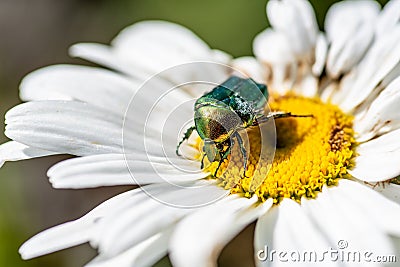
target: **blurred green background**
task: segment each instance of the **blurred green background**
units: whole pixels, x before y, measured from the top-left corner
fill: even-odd
[[[266,0],[202,0],[64,0],[0,0],[0,113],[3,118],[6,110],[19,103],[18,94],[18,85],[23,76],[33,70],[51,64],[66,63],[89,64],[81,60],[68,58],[67,48],[73,43],[85,41],[107,43],[124,27],[137,21],[149,19],[161,19],[179,23],[191,29],[202,38],[212,47],[226,51],[234,56],[252,55],[252,38],[268,25],[265,13]],[[49,266],[81,266],[92,258],[96,253],[86,245],[28,261],[21,261],[17,249],[26,239],[40,231],[54,225],[79,217],[102,201],[129,188],[119,187],[84,190],[58,190],[52,189],[46,178],[46,171],[51,165],[66,157],[52,157],[23,162],[7,163],[0,171],[0,266],[44,267]],[[224,250],[220,258],[221,266],[249,266],[252,261],[252,236],[253,226],[249,226]],[[321,28],[328,7],[336,1],[330,0],[312,0],[312,4],[316,11],[318,21]],[[168,266],[168,259],[163,259],[157,266]],[[1,133],[0,142],[7,141],[6,137]]]

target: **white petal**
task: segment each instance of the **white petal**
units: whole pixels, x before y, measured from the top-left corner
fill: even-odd
[[[111,258],[142,242],[153,235],[164,230],[174,226],[176,222],[180,220],[184,216],[192,210],[178,209],[169,207],[158,203],[158,206],[154,201],[153,205],[141,203],[141,205],[136,207],[137,214],[128,216],[128,214],[115,218],[114,223],[110,225],[113,229],[104,229],[98,234],[103,236],[99,237],[99,251],[107,257]],[[136,212],[132,210],[128,212]],[[123,221],[116,221],[118,220],[125,220]],[[154,213],[150,215],[149,213]]]
[[[210,51],[215,62],[218,62],[222,64],[227,64],[233,60],[232,56],[226,52],[216,49],[214,49]]]
[[[279,210],[280,212],[279,206],[273,206],[269,211],[259,218],[256,225],[254,236],[254,244],[255,262],[257,267],[262,266],[267,266],[273,264],[268,263],[268,259],[271,260],[270,256],[267,252],[266,245],[270,249],[273,242],[274,234],[275,230],[278,225],[277,223],[279,215]],[[278,237],[280,238],[286,238],[286,235]]]
[[[188,59],[192,60],[206,58],[210,56],[210,48],[199,38],[189,30],[177,24],[161,21],[145,21],[133,25],[124,29],[118,35],[112,42],[112,44],[116,51],[117,55],[123,56],[141,63],[143,67],[153,73],[156,73],[175,64],[174,62],[180,64],[184,62]]]
[[[312,67],[312,71],[315,76],[319,77],[321,74],[324,68],[326,61],[327,54],[328,48],[328,44],[325,35],[321,32],[318,36],[316,43],[315,52],[315,62]]]
[[[374,182],[385,181],[400,175],[399,161],[400,155],[400,151],[394,152],[382,153],[375,155],[362,156],[358,156],[355,161],[355,165],[353,169],[349,170],[349,173],[353,176],[362,181],[369,182]]]
[[[253,44],[253,51],[257,58],[263,61],[273,64],[280,64],[285,65],[290,63],[294,63],[296,59],[291,48],[288,44],[289,42],[285,35],[276,31],[272,29],[266,29],[255,37]]]
[[[400,185],[391,183],[385,183],[381,185],[381,184],[372,185],[372,188],[376,191],[380,193],[387,198],[398,204],[400,204]]]
[[[148,21],[138,23],[126,28],[113,40],[111,48],[108,48],[92,44],[84,46],[76,46],[72,49],[72,53],[127,73],[135,77],[143,77],[155,74],[170,67],[196,61],[205,61],[218,62],[218,60],[225,60],[227,57],[221,57],[221,53],[212,51],[205,43],[189,30],[179,25],[163,21]],[[206,69],[201,68],[196,71],[207,72],[208,77],[223,77],[227,75],[225,66],[218,67],[214,66]],[[187,68],[185,73],[180,74],[185,77],[197,74],[193,69]],[[167,77],[176,81],[180,80],[178,75],[174,77]]]
[[[143,21],[145,22],[140,22],[128,27],[121,31],[118,35],[111,43],[119,49],[129,49],[129,45],[139,42],[138,47],[148,42],[148,43],[162,40],[165,46],[165,50],[172,49],[174,53],[178,50],[180,50],[184,53],[188,53],[190,52],[185,50],[192,46],[193,51],[189,53],[201,55],[208,54],[209,48],[203,41],[187,28],[170,22],[162,21]],[[142,41],[139,37],[143,38],[148,40]],[[161,44],[152,44],[156,46]],[[127,53],[131,53],[128,50]],[[170,55],[164,55],[168,57]]]
[[[284,199],[278,206],[272,209],[258,220],[256,225],[254,245],[255,249],[257,266],[309,266],[311,262],[303,261],[294,262],[296,256],[292,259],[290,252],[295,252],[312,251],[318,253],[315,255],[322,255],[322,252],[330,247],[330,244],[323,233],[318,229],[305,212],[301,205],[289,199]],[[286,260],[279,260],[277,254],[282,251],[286,253]],[[337,266],[337,263],[326,261],[323,266]],[[272,250],[279,251],[272,258],[270,254]]]
[[[397,78],[400,76],[400,60],[395,67],[389,72],[377,87],[378,88],[377,92],[381,92],[380,91],[381,88],[385,88],[392,82]],[[373,95],[372,97],[374,97]],[[370,96],[371,98],[371,95]]]
[[[364,144],[360,144],[356,151],[360,154],[355,159],[355,166],[348,172],[353,176],[362,181],[373,182],[384,181],[400,175],[400,145],[398,141],[400,137],[400,130],[397,130],[381,136]]]
[[[58,65],[44,68],[36,71],[28,75],[23,81],[21,85],[21,95],[24,100],[65,99],[85,102],[104,110],[121,116],[124,116],[129,103],[134,94],[139,103],[143,106],[148,106],[153,107],[159,98],[163,95],[163,100],[162,104],[156,106],[153,113],[157,115],[161,115],[166,113],[166,111],[173,110],[178,105],[187,100],[189,96],[184,90],[176,90],[172,93],[167,94],[165,93],[176,85],[161,78],[155,78],[145,83],[144,88],[141,88],[141,81],[137,81],[130,80],[122,75],[98,68],[67,65]],[[148,120],[148,125],[154,132],[159,132],[160,128],[160,124],[152,125],[152,121]],[[140,128],[139,122],[129,126],[138,132]],[[146,117],[141,113],[142,116],[135,116],[135,121],[138,122],[137,117]],[[191,107],[189,114],[193,116]],[[141,109],[136,106],[132,109]],[[136,92],[140,88],[140,92]],[[179,110],[183,112],[186,110]],[[174,134],[174,141],[176,137]]]
[[[168,230],[157,234],[151,237],[135,246],[120,254],[114,257],[108,258],[101,255],[98,256],[87,264],[85,267],[113,267],[117,266],[120,267],[143,266],[151,266],[154,264],[165,255],[167,254],[168,241],[170,236],[170,231]]]
[[[397,129],[400,125],[400,107],[398,104],[400,100],[400,77],[391,82],[376,98],[370,105],[366,113],[361,116],[357,116],[354,122],[354,129],[358,136],[359,136],[358,141],[365,141],[377,135]]]
[[[271,83],[272,89],[277,91],[278,93],[283,94],[289,90],[293,85],[296,74],[296,58],[289,44],[289,41],[284,34],[275,31],[271,29],[267,29],[256,36],[253,43],[253,51],[257,58],[271,68],[272,84]]]
[[[50,253],[73,246],[81,244],[89,241],[95,225],[98,220],[104,216],[110,211],[128,199],[135,197],[141,194],[146,195],[139,189],[130,191],[118,195],[104,202],[88,213],[84,216],[76,220],[59,225],[46,230],[38,234],[27,241],[22,245],[19,251],[24,259],[29,259]]]
[[[391,238],[393,243],[395,247],[395,251],[400,251],[400,238],[396,237],[393,237]],[[394,260],[392,256],[392,261],[390,262],[398,262],[398,256],[396,256]],[[395,263],[390,264],[389,262],[388,266],[396,266],[396,263]]]
[[[392,227],[395,221],[391,222],[385,222],[386,218],[390,217],[391,213],[386,207],[393,208],[391,204],[377,193],[355,182],[341,179],[338,186],[328,188],[324,188],[322,193],[318,194],[317,199],[311,199],[303,202],[304,209],[307,211],[309,217],[315,222],[316,226],[329,240],[331,244],[335,244],[334,249],[341,250],[339,246],[339,241],[344,240],[348,244],[347,249],[350,251],[370,251],[376,254],[387,255],[393,253],[393,248],[388,235],[388,229],[394,230]],[[382,207],[382,199],[386,201]],[[379,216],[383,216],[381,221]]]
[[[16,161],[46,156],[53,155],[57,154],[57,153],[31,147],[25,145],[14,141],[10,141],[0,145],[0,166],[6,161]]]
[[[146,184],[164,182],[175,183],[200,179],[205,177],[209,174],[201,171],[199,163],[193,164],[193,162],[178,159],[174,162],[169,162],[168,159],[160,157],[152,157],[144,154],[136,159],[131,158],[125,159],[124,155],[120,154],[102,154],[66,160],[55,165],[48,171],[48,175],[54,188],[85,188],[103,186],[137,184]]]
[[[334,78],[352,69],[353,66],[358,63],[365,53],[373,39],[374,35],[374,23],[379,11],[379,4],[374,1],[345,1],[334,4],[328,11],[325,22],[325,27],[330,45],[327,62],[327,73]],[[353,15],[357,12],[357,16]]]
[[[357,153],[361,156],[367,156],[375,154],[383,154],[393,152],[400,151],[400,144],[398,141],[400,137],[400,129],[387,133],[372,140],[370,140],[357,146]]]
[[[30,146],[60,153],[66,153],[76,155],[83,155],[103,153],[118,152],[122,152],[122,118],[96,108],[85,103],[72,101],[36,101],[22,104],[15,107],[6,113],[6,121],[7,124],[5,134],[10,138],[16,141]]]
[[[170,245],[170,258],[174,266],[191,266],[195,267],[212,266],[217,266],[217,259],[220,252],[227,243],[245,227],[271,207],[272,201],[259,206],[253,206],[257,200],[256,198],[250,199],[231,197],[220,202],[204,208],[197,212],[187,217],[181,222],[177,226],[173,234]]]
[[[336,82],[332,82],[328,84],[327,84],[325,88],[323,88],[322,92],[320,94],[320,99],[324,102],[330,102],[331,100],[332,95],[335,93],[338,87],[338,83]]]
[[[189,183],[173,186],[166,184],[161,184],[157,192],[149,191],[146,186],[143,188],[149,197],[141,201],[139,206],[128,202],[122,205],[101,222],[97,231],[96,239],[92,240],[92,244],[98,246],[100,252],[108,257],[114,256],[126,250],[153,235],[163,230],[171,227],[184,216],[192,212],[201,205],[206,205],[211,201],[215,201],[226,196],[228,192],[217,186],[205,181],[190,183],[191,187],[188,187]]]
[[[148,78],[149,74],[143,70],[135,66],[131,66],[130,62],[127,62],[120,58],[116,57],[112,48],[106,45],[94,43],[79,43],[71,46],[69,50],[69,54],[74,57],[79,57],[110,68],[140,79],[144,80]]]
[[[380,35],[390,31],[399,22],[400,18],[400,1],[398,0],[394,0],[387,2],[387,3],[382,11],[379,16],[378,20],[376,24],[376,30],[378,39]]]
[[[156,195],[165,191],[165,185],[150,185],[120,194],[104,202],[82,217],[74,221],[68,222],[43,231],[30,239],[20,248],[20,252],[24,259],[36,257],[83,243],[90,241],[94,243],[99,234],[98,231],[99,225],[104,219],[104,217],[113,217],[116,212],[124,212],[124,207],[128,206],[137,205],[148,199],[149,195]]]
[[[312,73],[311,69],[307,67],[303,68],[299,67],[297,76],[298,75],[296,83],[293,86],[293,91],[300,95],[311,98],[316,96],[318,89],[318,80]]]
[[[371,95],[379,84],[381,82],[385,79],[398,64],[400,60],[400,25],[390,32],[382,36],[374,42],[363,59],[356,68],[343,78],[340,89],[332,99],[332,102],[339,105],[344,111],[349,112],[359,105]]]
[[[241,57],[234,60],[233,60],[232,64],[234,68],[238,69],[239,73],[242,73],[260,83],[266,83],[267,73],[266,74],[267,71],[265,67],[258,61],[253,57]]]
[[[325,28],[330,42],[339,36],[346,35],[343,31],[347,31],[349,30],[346,26],[356,24],[367,21],[368,19],[372,19],[376,18],[379,12],[380,8],[379,4],[377,2],[368,0],[362,0],[356,1],[344,1],[336,3],[332,5],[327,13],[325,21]],[[357,12],[357,16],[354,16],[354,12]]]
[[[281,1],[273,0],[268,2],[267,7],[267,13],[270,23],[275,30],[284,34],[297,57],[308,57],[314,48],[318,32],[318,27],[313,9],[310,3],[304,0],[294,0],[296,1],[286,0]]]
[[[290,46],[290,40],[282,33],[271,29],[267,29],[259,34],[255,39],[253,45],[254,52],[258,59],[267,65],[267,67],[271,69],[270,78],[272,78],[272,84],[270,84],[273,90],[281,94],[285,94],[288,90],[295,89],[298,94],[310,97],[315,96],[318,88],[318,82],[312,73],[311,68],[308,64],[299,64],[298,59],[295,55],[293,50]]]
[[[397,223],[400,219],[400,205],[390,200],[366,186],[359,183],[348,180],[340,181],[339,187],[342,186],[341,191],[346,195],[345,199],[349,199],[354,206],[357,206],[357,210],[369,217],[369,220],[377,224],[379,229],[398,237],[400,236],[400,230]]]
[[[20,88],[20,96],[23,101],[42,100],[75,100],[89,103],[100,108],[119,114],[124,114],[127,106],[136,89],[140,86],[141,81],[132,81],[121,75],[104,69],[83,66],[65,65],[53,65],[35,71],[27,75],[22,81]]]
[[[159,76],[154,76],[143,84],[131,100],[124,116],[124,125],[123,132],[125,149],[128,147],[133,150],[147,151],[144,145],[149,138],[153,140],[152,144],[154,149],[158,151],[158,155],[164,155],[169,148],[176,145],[181,140],[177,140],[182,126],[193,120],[193,105],[198,96],[193,96],[213,87],[213,81],[209,80],[210,84],[191,84],[187,86],[176,85]],[[174,74],[180,73],[179,69],[185,69],[188,65],[181,65],[170,71]],[[146,140],[142,137],[146,135]],[[187,82],[193,82],[193,79]]]
[[[58,226],[51,228],[40,233],[33,237],[21,246],[19,252],[23,259],[29,259],[33,258],[67,248],[82,244],[89,241],[91,233],[92,222],[84,220],[82,221],[76,221],[68,222]]]

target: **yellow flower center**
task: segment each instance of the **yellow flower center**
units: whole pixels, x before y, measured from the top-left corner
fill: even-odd
[[[236,193],[249,197],[256,194],[262,202],[271,197],[276,204],[284,198],[290,198],[300,203],[302,197],[313,198],[322,190],[323,185],[333,186],[337,184],[338,179],[346,177],[348,168],[352,167],[352,158],[355,154],[355,142],[351,116],[345,114],[336,106],[324,103],[317,99],[313,99],[290,95],[274,99],[269,102],[272,111],[283,111],[295,114],[311,114],[315,117],[305,118],[284,118],[275,120],[277,141],[275,155],[271,164],[259,162],[260,142],[260,136],[258,127],[248,128],[247,133],[250,146],[250,153],[248,157],[248,166],[245,177],[243,177],[243,157],[237,144],[233,145],[229,158],[221,165],[216,177],[210,177],[218,180],[220,185],[227,189],[231,189],[231,194]],[[205,170],[213,174],[218,166],[218,162],[211,162]]]

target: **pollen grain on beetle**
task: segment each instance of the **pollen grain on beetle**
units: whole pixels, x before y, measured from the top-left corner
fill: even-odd
[[[217,179],[220,185],[227,189],[231,188],[231,193],[237,193],[249,197],[256,194],[262,202],[272,197],[274,203],[278,203],[284,198],[290,198],[300,203],[302,197],[313,198],[321,191],[324,185],[332,186],[337,184],[338,179],[345,178],[348,174],[347,170],[352,166],[352,160],[355,155],[356,144],[352,127],[353,118],[345,114],[335,105],[323,103],[318,99],[313,99],[291,95],[287,95],[270,100],[271,110],[284,111],[300,114],[313,114],[313,118],[290,118],[275,120],[276,127],[277,145],[273,162],[268,166],[259,161],[260,149],[260,135],[256,127],[247,131],[248,138],[250,143],[250,152],[246,174],[247,177],[240,179],[243,169],[243,163],[239,148],[235,145],[228,160],[223,163],[218,172]],[[219,164],[214,161],[205,169],[212,173]],[[251,187],[255,177],[261,177],[260,185],[255,189]],[[227,168],[229,161],[231,165]],[[257,167],[259,163],[261,168]]]

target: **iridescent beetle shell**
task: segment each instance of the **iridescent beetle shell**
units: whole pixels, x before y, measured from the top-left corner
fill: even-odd
[[[239,128],[245,128],[252,125],[256,117],[256,111],[265,106],[268,96],[268,92],[265,85],[256,83],[251,79],[244,79],[233,76],[226,81],[201,97],[196,102],[194,108],[195,113],[194,118],[196,130],[200,137],[204,140],[209,139],[215,142],[220,143],[225,141]]]
[[[205,155],[210,162],[219,161],[219,164],[215,171],[214,175],[215,177],[221,164],[230,154],[231,149],[236,139],[244,160],[244,175],[246,171],[247,161],[247,152],[244,147],[242,138],[238,132],[252,126],[256,126],[273,118],[294,117],[309,117],[313,115],[293,115],[289,112],[282,112],[270,113],[264,116],[264,108],[268,98],[268,91],[266,85],[257,83],[250,78],[246,79],[235,76],[232,76],[209,92],[200,97],[195,103],[194,108],[194,116],[195,126],[190,127],[185,133],[183,138],[176,147],[176,154],[179,155],[179,148],[184,141],[188,139],[195,129],[199,136],[204,141],[203,152],[203,157],[201,163],[201,168],[203,168]]]

